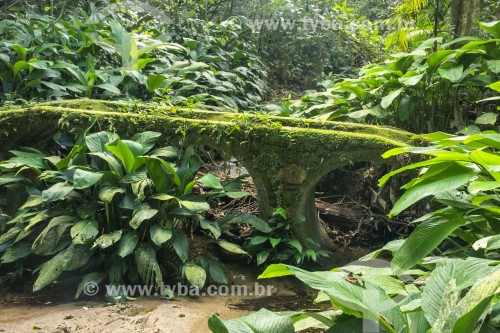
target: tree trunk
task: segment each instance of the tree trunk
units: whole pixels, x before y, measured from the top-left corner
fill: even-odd
[[[461,36],[462,28],[462,20],[463,16],[464,2],[468,0],[452,0],[450,10],[451,24],[453,28],[454,38],[457,38]]]
[[[235,0],[231,0],[230,5],[229,13],[229,17],[232,17],[234,12],[234,10]]]
[[[471,35],[474,25],[474,21],[480,5],[480,0],[452,0],[450,10],[451,23],[453,28],[454,38]]]
[[[474,25],[474,21],[480,4],[480,0],[469,0],[468,3],[466,19],[465,26],[463,31],[463,35],[466,36],[471,36]]]

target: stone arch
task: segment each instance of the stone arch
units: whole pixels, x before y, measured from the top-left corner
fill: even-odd
[[[276,207],[286,208],[296,236],[303,241],[310,237],[323,248],[333,248],[332,244],[322,229],[314,204],[314,189],[323,176],[350,163],[365,161],[377,164],[384,162],[381,156],[388,149],[405,146],[413,134],[386,127],[301,119],[194,110],[146,104],[84,100],[71,100],[41,104],[22,109],[0,111],[0,157],[5,157],[7,150],[24,145],[34,145],[39,147],[62,126],[85,128],[90,119],[96,119],[100,128],[115,131],[121,135],[148,130],[159,132],[171,140],[182,138],[187,144],[204,145],[219,149],[229,156],[236,156],[246,168],[254,180],[258,191],[260,216],[267,219]]]

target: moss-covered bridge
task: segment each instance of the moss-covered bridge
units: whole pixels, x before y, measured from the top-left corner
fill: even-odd
[[[308,236],[324,247],[333,247],[318,218],[314,198],[315,187],[322,177],[332,171],[357,162],[384,163],[380,155],[388,149],[405,145],[411,137],[409,133],[386,127],[312,120],[204,111],[154,105],[84,100],[73,100],[40,104],[26,108],[0,111],[0,158],[5,158],[8,150],[22,146],[45,147],[57,130],[63,127],[85,127],[91,118],[96,118],[99,129],[114,131],[124,137],[146,130],[161,132],[169,141],[183,139],[184,145],[201,145],[219,149],[226,157],[235,156],[246,167],[256,184],[261,218],[268,218],[276,207],[284,207],[292,221],[295,235],[304,241]]]

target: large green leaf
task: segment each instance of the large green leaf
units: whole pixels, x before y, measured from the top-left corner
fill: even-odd
[[[481,125],[494,125],[497,121],[498,116],[496,113],[490,112],[488,112],[483,114],[476,119],[475,123]]]
[[[278,315],[265,309],[261,309],[261,310],[245,317],[229,320],[222,323],[218,317],[214,314],[209,320],[209,328],[215,333],[223,333],[227,332],[234,333],[293,333],[295,332],[292,321],[289,317]]]
[[[260,279],[271,278],[286,276],[293,275],[293,272],[289,269],[287,265],[283,264],[270,264],[265,270],[258,278]]]
[[[392,267],[398,275],[411,268],[432,251],[455,230],[468,222],[453,209],[448,209],[443,211],[439,211],[425,216],[416,222],[421,222],[397,252],[392,261]]]
[[[167,146],[169,147],[164,147],[158,148],[152,151],[150,155],[153,156],[158,157],[162,157],[168,160],[170,160],[175,159],[179,157],[179,153],[178,149],[171,146]]]
[[[403,314],[396,303],[380,288],[370,283],[359,280],[355,282],[346,278],[347,272],[309,272],[292,266],[284,265],[273,265],[275,271],[283,270],[285,267],[299,279],[312,288],[325,292],[330,298],[331,302],[345,313],[377,322],[392,332],[399,332],[405,327],[406,323]],[[266,274],[270,277],[276,276],[276,274]]]
[[[144,132],[138,133],[133,136],[132,135],[131,141],[137,142],[137,143],[141,144],[144,149],[142,153],[143,154],[145,154],[151,150],[154,146],[161,136],[161,133],[157,132],[148,131]]]
[[[38,237],[34,242],[32,248],[34,253],[41,255],[51,255],[57,252],[59,248],[60,241],[67,228],[71,226],[75,220],[75,217],[71,216],[59,216],[53,218],[49,223],[46,228],[42,231]]]
[[[395,204],[390,213],[393,216],[397,215],[404,210],[416,202],[426,197],[456,189],[464,185],[474,177],[475,173],[473,169],[454,164],[447,167],[445,171],[441,171],[432,177],[427,178],[419,183],[410,187]],[[432,170],[432,166],[427,172],[430,173]]]
[[[46,286],[53,282],[63,273],[66,266],[71,257],[68,253],[68,251],[63,251],[42,265],[38,277],[33,286],[33,292],[39,291]]]
[[[134,232],[129,232],[122,236],[119,243],[118,244],[118,255],[123,258],[127,256],[132,253],[135,249],[139,240],[139,237],[137,233],[133,231]]]
[[[99,132],[97,133],[93,133],[86,136],[85,137],[85,141],[89,150],[92,152],[96,152],[105,153],[106,151],[106,144],[107,144],[117,139],[117,135],[109,132]]]
[[[403,91],[403,89],[400,89],[392,91],[384,97],[382,99],[381,106],[385,109],[387,109],[393,102]]]
[[[381,268],[365,266],[349,265],[343,267],[343,270],[350,272],[357,275],[362,276],[363,280],[371,283],[379,287],[385,291],[387,295],[398,295],[407,296],[408,292],[406,291],[404,282],[401,280],[391,276],[393,273],[389,267],[385,268]]]
[[[398,106],[398,116],[400,120],[404,122],[409,120],[416,107],[416,105],[413,100],[412,98],[402,98]]]
[[[218,243],[222,248],[230,252],[237,254],[241,254],[246,255],[250,257],[250,255],[239,246],[239,245],[225,241],[226,240],[220,240]]]
[[[157,157],[152,157],[152,159],[154,159],[160,162],[169,172],[171,174],[173,178],[174,184],[180,187],[181,185],[181,181],[179,176],[173,167],[167,162]]]
[[[216,189],[223,189],[223,187],[215,176],[211,174],[205,174],[205,175],[198,179],[198,182],[208,187]]]
[[[90,257],[90,252],[87,247],[71,244],[68,248],[60,252],[51,259],[40,266],[39,274],[33,286],[33,291],[35,292],[40,290],[54,281],[66,270],[72,270],[80,267],[86,263]]]
[[[101,84],[95,85],[96,88],[99,88],[107,91],[117,95],[121,94],[121,91],[115,86],[109,83],[105,83]]]
[[[111,170],[121,177],[123,174],[123,170],[119,163],[111,154],[103,152],[96,152],[94,153],[90,153],[89,155],[97,156],[98,157],[107,162]]]
[[[475,134],[465,138],[463,141],[468,147],[476,149],[481,149],[493,147],[499,149],[500,147],[500,134],[496,133],[488,133],[484,132],[480,134]],[[498,157],[492,157],[491,159],[494,165],[498,162]],[[471,152],[474,153],[476,152]]]
[[[343,312],[339,311],[329,310],[330,311],[314,312],[308,313],[306,312],[300,313],[297,315],[291,315],[294,323],[294,327],[297,332],[313,328],[321,329],[326,330],[331,327],[335,325],[335,321],[339,319]]]
[[[421,82],[421,81],[425,74],[422,74],[418,75],[415,73],[414,72],[411,76],[407,75],[403,76],[404,77],[399,78],[399,82],[409,86],[413,86]]]
[[[456,51],[452,50],[442,50],[434,52],[429,56],[428,56],[426,60],[430,71],[433,72],[437,66],[446,61],[451,55],[452,54],[456,53]]]
[[[91,259],[93,254],[93,250],[87,245],[79,245],[71,244],[68,249],[72,249],[72,258],[68,262],[65,268],[66,271],[73,271],[77,270],[87,264]]]
[[[500,38],[500,21],[495,21],[491,22],[480,22],[480,28],[489,33],[495,38]]]
[[[224,323],[217,315],[213,314],[208,320],[208,328],[214,333],[229,333],[228,329]]]
[[[9,184],[23,181],[26,179],[22,176],[13,174],[14,173],[5,174],[5,173],[0,176],[0,186],[8,185]],[[1,167],[1,163],[0,165]]]
[[[24,166],[34,169],[35,171],[44,170],[48,168],[48,166],[45,155],[40,153],[27,153],[16,151],[9,151],[17,156],[12,158],[11,158],[0,165],[4,168],[18,168]]]
[[[128,147],[136,159],[134,162],[134,171],[144,164],[142,163],[143,164],[138,163],[143,159],[137,159],[137,158],[142,156],[145,151],[145,149],[142,145],[141,143],[135,141],[129,140],[122,140],[123,144],[127,147]]]
[[[148,174],[145,172],[141,172],[135,171],[126,175],[122,180],[122,182],[127,184],[131,184],[143,181],[148,180]]]
[[[194,195],[184,195],[179,198],[179,203],[184,207],[195,212],[206,211],[210,210],[210,206],[203,197],[198,196]]]
[[[98,245],[101,249],[105,249],[111,246],[120,240],[122,234],[122,230],[118,230],[111,233],[101,235],[94,243],[93,247],[97,247]]]
[[[103,177],[103,173],[99,173],[87,171],[81,169],[77,169],[73,177],[73,182],[75,190],[76,189],[83,189],[88,188],[94,185]]]
[[[172,230],[166,229],[157,224],[156,224],[150,227],[150,235],[151,239],[156,245],[160,246],[169,240],[172,236]]]
[[[491,236],[483,238],[482,238],[474,243],[473,245],[473,249],[477,251],[477,250],[481,249],[490,250],[495,250],[500,248],[500,235],[493,235],[495,236]]]
[[[491,61],[487,61],[488,68],[494,73],[496,74],[500,74],[500,60],[489,60]]]
[[[486,191],[490,191],[500,187],[500,181],[474,181],[469,184],[468,188],[468,192],[472,194],[476,194],[480,192]]]
[[[32,246],[31,242],[26,241],[22,241],[12,245],[8,248],[7,249],[2,257],[0,262],[3,264],[12,263],[24,258],[31,254],[32,250]]]
[[[456,82],[459,81],[463,74],[464,70],[463,65],[458,65],[448,68],[439,68],[438,72],[441,76],[442,77],[452,82]]]
[[[84,290],[85,287],[90,283],[94,284],[96,286],[106,277],[105,273],[96,272],[92,272],[84,276],[79,284],[77,288],[77,293],[76,291],[75,299],[79,297]]]
[[[130,220],[129,224],[132,228],[136,229],[146,220],[148,220],[154,217],[158,212],[158,210],[154,209],[141,209],[133,215],[132,219]]]
[[[157,192],[160,193],[167,192],[170,180],[170,176],[164,169],[162,163],[155,159],[148,159],[146,163],[147,167],[150,177],[154,184]]]
[[[218,239],[221,235],[221,231],[219,226],[217,223],[208,221],[204,219],[201,219],[200,222],[201,229],[202,228],[206,230],[209,230],[216,239]]]
[[[74,187],[68,183],[59,182],[52,186],[46,190],[42,191],[42,198],[44,202],[52,202],[61,200],[65,199],[70,192],[74,189]]]
[[[92,240],[97,236],[99,232],[98,228],[98,224],[96,220],[83,220],[85,221],[80,221],[71,228],[70,234],[73,239],[73,243],[78,244],[84,244]]]
[[[189,263],[185,267],[185,274],[187,279],[190,283],[191,285],[196,286],[196,287],[201,289],[205,285],[206,279],[206,271],[201,267],[197,265]]]
[[[186,262],[189,256],[189,242],[187,236],[183,233],[178,232],[174,232],[173,235],[172,239],[170,241],[172,244],[176,253],[182,261],[182,262]]]
[[[104,202],[108,203],[112,202],[113,199],[116,194],[121,193],[125,193],[125,189],[121,188],[109,187],[102,187],[99,192],[99,199],[103,201]]]
[[[225,265],[218,260],[217,259],[213,259],[211,260],[210,260],[208,265],[210,275],[213,281],[213,282],[221,284],[228,284],[229,282],[229,277]]]
[[[117,139],[116,144],[112,145],[108,143],[104,146],[115,155],[122,163],[128,173],[132,172],[134,167],[135,157],[134,155],[128,146],[124,144],[122,140]]]
[[[500,156],[494,154],[479,150],[473,150],[469,155],[472,160],[484,168],[496,181],[500,181],[500,172],[496,171],[495,168],[496,166],[500,165]]]
[[[236,223],[240,223],[249,224],[253,226],[256,230],[266,233],[268,233],[272,232],[272,229],[267,222],[263,220],[252,214],[246,213],[236,215],[232,220],[231,218],[231,222]]]
[[[166,77],[160,74],[155,74],[151,73],[153,74],[149,74],[147,80],[147,88],[149,92],[153,92],[161,86],[164,81],[165,81]]]
[[[38,206],[43,203],[43,200],[41,196],[35,195],[30,195],[27,200],[19,209],[21,210]]]
[[[256,262],[258,266],[259,266],[266,262],[268,258],[271,253],[271,250],[263,250],[259,252],[256,257]]]
[[[139,275],[144,283],[151,285],[160,285],[163,281],[161,270],[156,258],[156,252],[150,245],[146,244],[142,244],[138,246],[135,252],[135,259]]]
[[[467,260],[455,259],[447,259],[437,262],[437,267],[432,273],[423,290],[422,297],[422,307],[425,316],[431,325],[435,323],[439,316],[443,302],[447,289],[453,281],[455,285],[454,291],[458,292],[470,287],[480,279],[485,276],[489,275],[493,270],[488,261],[474,258],[468,258]]]
[[[496,269],[494,272],[481,278],[474,284],[466,295],[452,309],[451,313],[443,319],[444,323],[442,325],[436,324],[434,332],[439,333],[449,332],[454,333],[471,333],[476,332],[485,313],[490,307],[492,298],[500,292],[500,269]]]
[[[500,92],[500,81],[497,81],[497,82],[490,84],[488,87],[498,92]]]

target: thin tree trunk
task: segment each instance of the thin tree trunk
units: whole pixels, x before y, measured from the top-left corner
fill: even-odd
[[[434,20],[434,26],[433,37],[438,37],[439,23],[440,0],[436,0],[436,4]],[[437,40],[434,44],[434,51],[437,51],[438,45]]]
[[[451,19],[451,23],[453,28],[454,38],[460,37],[462,34],[462,26],[464,7],[464,2],[467,0],[452,0],[451,5],[450,13]]]
[[[472,32],[474,25],[476,16],[479,6],[479,0],[469,0],[468,2],[466,19],[464,31],[463,29],[463,35],[468,36],[472,34]]]
[[[235,0],[231,0],[230,4],[229,17],[232,17],[233,15],[234,10]]]
[[[205,1],[201,9],[201,16],[202,20],[207,21],[208,21],[208,2],[210,1],[206,0]]]

